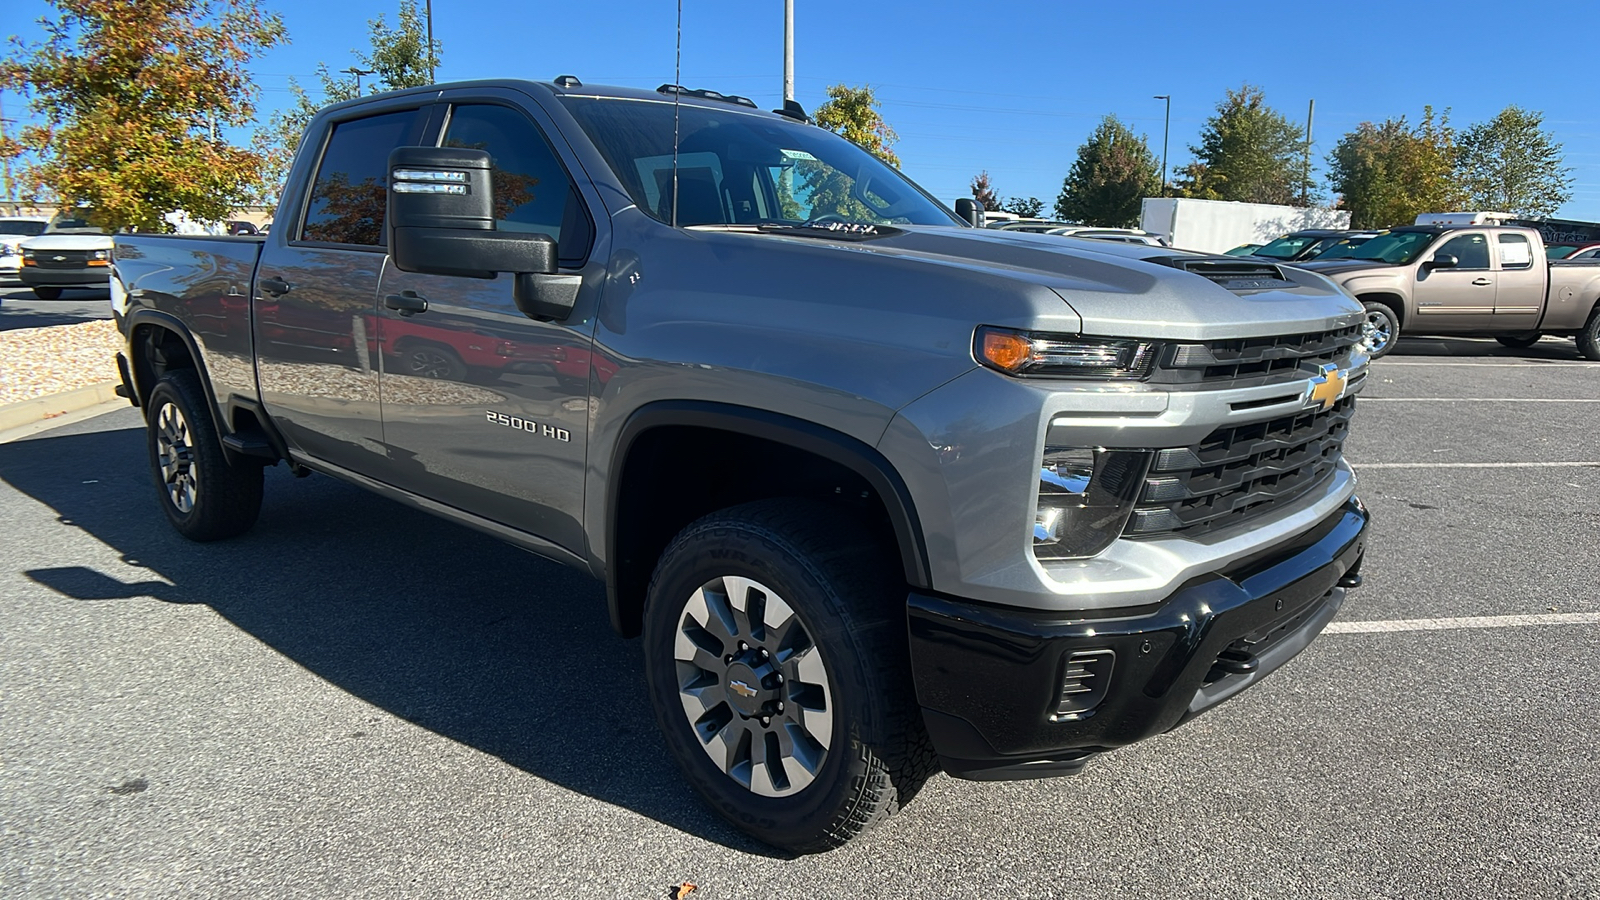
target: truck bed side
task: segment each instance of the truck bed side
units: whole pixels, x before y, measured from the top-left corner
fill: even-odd
[[[1549,331],[1572,330],[1582,328],[1600,300],[1600,260],[1554,260],[1549,263],[1549,276],[1546,313],[1540,327]]]
[[[230,433],[229,400],[234,398],[257,399],[252,352],[250,300],[254,274],[265,240],[261,238],[127,234],[114,237],[113,306],[128,344],[127,352],[134,388],[142,403],[164,367],[191,365],[198,370],[212,402],[220,432]]]

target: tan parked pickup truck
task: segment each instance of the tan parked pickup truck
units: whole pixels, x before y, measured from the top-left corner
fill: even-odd
[[[1492,336],[1508,347],[1526,348],[1545,335],[1574,336],[1581,356],[1600,361],[1600,260],[1548,261],[1539,231],[1523,227],[1426,225],[1396,228],[1370,240],[1345,259],[1298,264],[1334,281],[1364,304],[1372,331],[1369,341],[1374,359],[1388,352],[1403,329],[1413,333]]]

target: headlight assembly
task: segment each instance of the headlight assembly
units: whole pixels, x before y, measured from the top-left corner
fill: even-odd
[[[1129,380],[1141,380],[1150,373],[1159,345],[1147,341],[1088,337],[1027,332],[983,326],[975,331],[973,356],[981,363],[1009,375]]]

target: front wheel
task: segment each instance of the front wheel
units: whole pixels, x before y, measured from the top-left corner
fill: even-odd
[[[152,474],[164,511],[174,528],[187,538],[202,542],[230,538],[250,529],[259,515],[263,494],[263,465],[247,462],[237,465],[229,463],[209,414],[206,395],[194,370],[175,370],[161,377],[148,400],[147,439]]]
[[[789,500],[755,502],[709,515],[681,532],[659,560],[646,601],[644,651],[650,695],[666,744],[692,786],[725,819],[761,841],[793,851],[810,852],[838,847],[889,816],[911,798],[936,765],[914,696],[906,637],[904,589],[869,535],[827,507]]]
[[[1541,333],[1535,332],[1530,334],[1516,335],[1502,335],[1496,336],[1496,340],[1504,346],[1513,349],[1527,349],[1536,344],[1542,337]]]
[[[1384,303],[1376,301],[1366,301],[1364,305],[1366,313],[1366,323],[1368,327],[1370,355],[1372,359],[1380,358],[1391,351],[1400,334],[1400,326],[1399,317],[1391,307]]]
[[[52,301],[59,300],[63,293],[63,289],[59,287],[41,287],[33,287],[32,291],[39,300],[48,301]]]

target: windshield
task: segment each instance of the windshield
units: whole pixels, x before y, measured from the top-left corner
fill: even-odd
[[[1339,239],[1337,240],[1314,255],[1311,259],[1320,260],[1339,259],[1351,257],[1359,247],[1366,243],[1371,239],[1364,237]]]
[[[102,228],[90,224],[86,217],[81,212],[73,215],[59,215],[51,220],[44,230],[45,234],[102,234],[106,233]]]
[[[0,234],[9,235],[35,236],[43,233],[46,223],[42,221],[23,219],[0,219]]]
[[[1283,260],[1295,260],[1303,250],[1322,239],[1316,236],[1294,235],[1288,235],[1270,242],[1256,250],[1252,255]]]
[[[1373,238],[1356,249],[1348,258],[1359,260],[1370,260],[1399,265],[1405,265],[1411,263],[1423,253],[1432,242],[1436,234],[1429,232],[1390,232]]]
[[[815,223],[957,225],[957,221],[906,178],[858,146],[824,129],[757,114],[684,105],[678,107],[677,220],[680,225],[793,225]],[[567,96],[561,99],[599,150],[641,211],[665,223],[672,220],[674,106],[670,102],[604,99]]]

